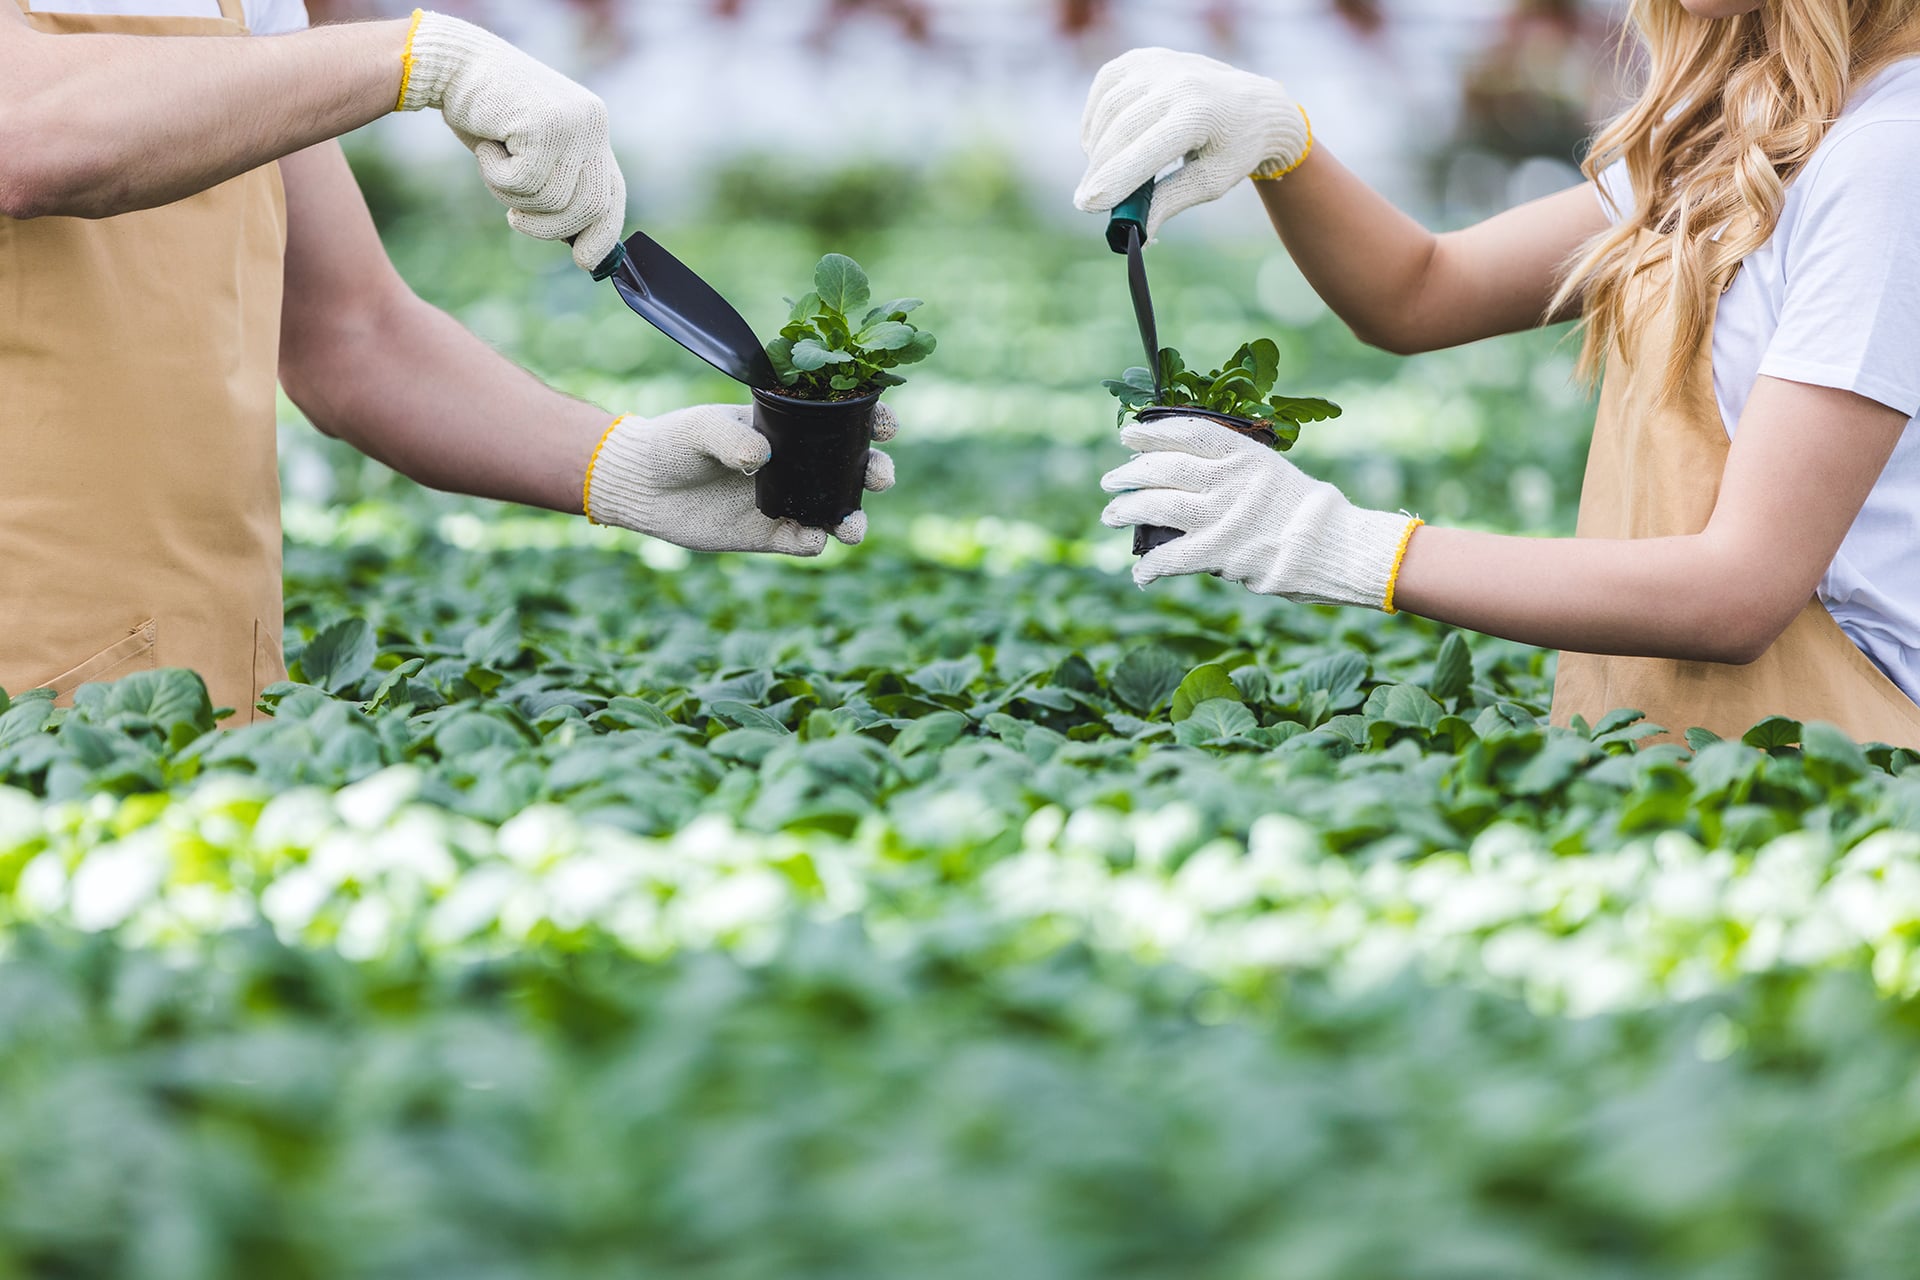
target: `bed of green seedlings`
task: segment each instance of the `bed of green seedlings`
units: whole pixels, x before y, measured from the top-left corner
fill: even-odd
[[[1034,221],[990,167],[953,165],[932,179],[793,188],[781,217],[729,204],[665,242],[734,297],[755,297],[835,243],[928,294],[942,354],[898,394],[900,489],[874,499],[869,542],[811,563],[695,556],[580,522],[423,494],[288,421],[288,683],[270,692],[274,721],[223,735],[196,679],[163,671],[85,692],[70,711],[27,694],[0,709],[0,1277],[62,1276],[1330,1277],[1904,1276],[1911,1266],[1920,1102],[1909,1084],[1920,1041],[1920,755],[1777,719],[1734,741],[1655,746],[1630,710],[1568,731],[1544,726],[1552,655],[1403,618],[1296,607],[1201,578],[1133,588],[1125,536],[1098,527],[1098,476],[1123,455],[1094,382],[1134,341],[1123,276],[1097,236]],[[1345,403],[1294,454],[1365,501],[1501,529],[1568,530],[1588,416],[1551,334],[1398,365],[1295,309],[1269,247],[1158,248],[1164,330],[1192,349],[1240,344],[1248,383],[1321,391]],[[567,388],[623,410],[739,395],[478,211],[418,209],[382,201],[390,244],[439,302]],[[834,309],[886,347],[909,311],[841,295]],[[1230,367],[1188,392],[1239,395]]]

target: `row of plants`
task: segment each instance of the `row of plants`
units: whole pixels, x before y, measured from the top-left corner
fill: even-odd
[[[753,964],[705,952],[645,963],[616,953],[527,950],[474,964],[356,963],[244,931],[218,937],[192,967],[101,939],[14,929],[0,983],[0,1274],[162,1278],[474,1276],[973,1277],[1467,1277],[1904,1276],[1919,1245],[1905,1190],[1920,1173],[1920,1105],[1911,1084],[1920,1023],[1851,977],[1752,979],[1710,1000],[1573,1021],[1546,1019],[1495,995],[1401,983],[1358,994],[1307,980],[1253,989],[1231,1004],[1177,968],[1132,966],[1074,948],[1032,957],[979,922],[882,946],[845,927],[801,928]]]
[[[1858,826],[1879,828],[1853,843],[1831,830],[1777,835],[1749,853],[1668,833],[1569,858],[1520,825],[1492,826],[1459,853],[1355,863],[1305,820],[1273,813],[1259,818],[1246,841],[1209,833],[1200,808],[1177,801],[1146,810],[1043,808],[1009,834],[952,791],[926,799],[918,814],[874,812],[845,837],[810,828],[759,832],[712,813],[658,837],[636,836],[584,820],[562,804],[533,805],[496,827],[421,801],[423,771],[401,765],[335,792],[223,778],[178,798],[143,796],[44,806],[23,793],[0,790],[0,931],[47,924],[190,954],[222,931],[266,925],[286,944],[337,950],[352,959],[492,957],[525,948],[615,948],[643,959],[716,949],[757,957],[800,922],[852,921],[887,938],[938,935],[972,920],[991,921],[1032,954],[1074,945],[1147,962],[1172,960],[1232,991],[1286,974],[1330,975],[1352,990],[1412,973],[1496,989],[1573,1016],[1704,995],[1746,975],[1809,969],[1867,970],[1880,988],[1902,1000],[1919,993],[1920,787],[1894,787]]]

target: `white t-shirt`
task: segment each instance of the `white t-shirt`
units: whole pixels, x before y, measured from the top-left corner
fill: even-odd
[[[30,9],[35,12],[133,16],[193,17],[221,17],[219,0],[30,0]],[[243,0],[243,9],[249,29],[255,35],[274,35],[307,28],[309,21],[304,0]]]
[[[1782,216],[1769,242],[1747,258],[1720,303],[1711,339],[1715,396],[1730,437],[1760,376],[1856,392],[1914,418],[1920,411],[1920,59],[1897,62],[1857,92],[1786,193]],[[1841,629],[1909,696],[1920,702],[1920,432],[1910,423],[1817,591]],[[1623,162],[1604,171],[1599,181],[1622,211],[1633,207]],[[1818,422],[1808,422],[1808,445],[1819,448]]]

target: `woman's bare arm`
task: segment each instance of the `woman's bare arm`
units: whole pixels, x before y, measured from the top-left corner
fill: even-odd
[[[1583,652],[1734,662],[1753,661],[1769,647],[1811,598],[1907,425],[1906,415],[1854,393],[1761,377],[1741,421],[1725,471],[1717,504],[1706,529],[1695,535],[1642,540],[1536,539],[1423,527],[1412,536],[1395,600],[1407,612],[1528,643]]]
[[[1313,288],[1365,343],[1402,354],[1433,350],[1541,325],[1567,263],[1583,243],[1606,228],[1607,221],[1593,185],[1584,184],[1524,205],[1462,231],[1438,234],[1426,230],[1345,168],[1323,145],[1317,145],[1300,166],[1281,181],[1255,183],[1284,244]]]

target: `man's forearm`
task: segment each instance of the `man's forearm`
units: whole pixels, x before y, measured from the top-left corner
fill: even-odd
[[[43,35],[25,29],[9,6],[0,19],[0,211],[17,217],[53,215],[103,217],[172,202],[377,119],[396,107],[408,23],[397,21],[341,25],[270,38]]]
[[[579,514],[587,462],[614,415],[554,391],[494,351],[442,311],[401,290],[376,309],[343,316],[351,331],[301,337],[295,345],[317,354],[296,366],[283,366],[282,379],[290,396],[316,425],[412,479],[433,488]]]

